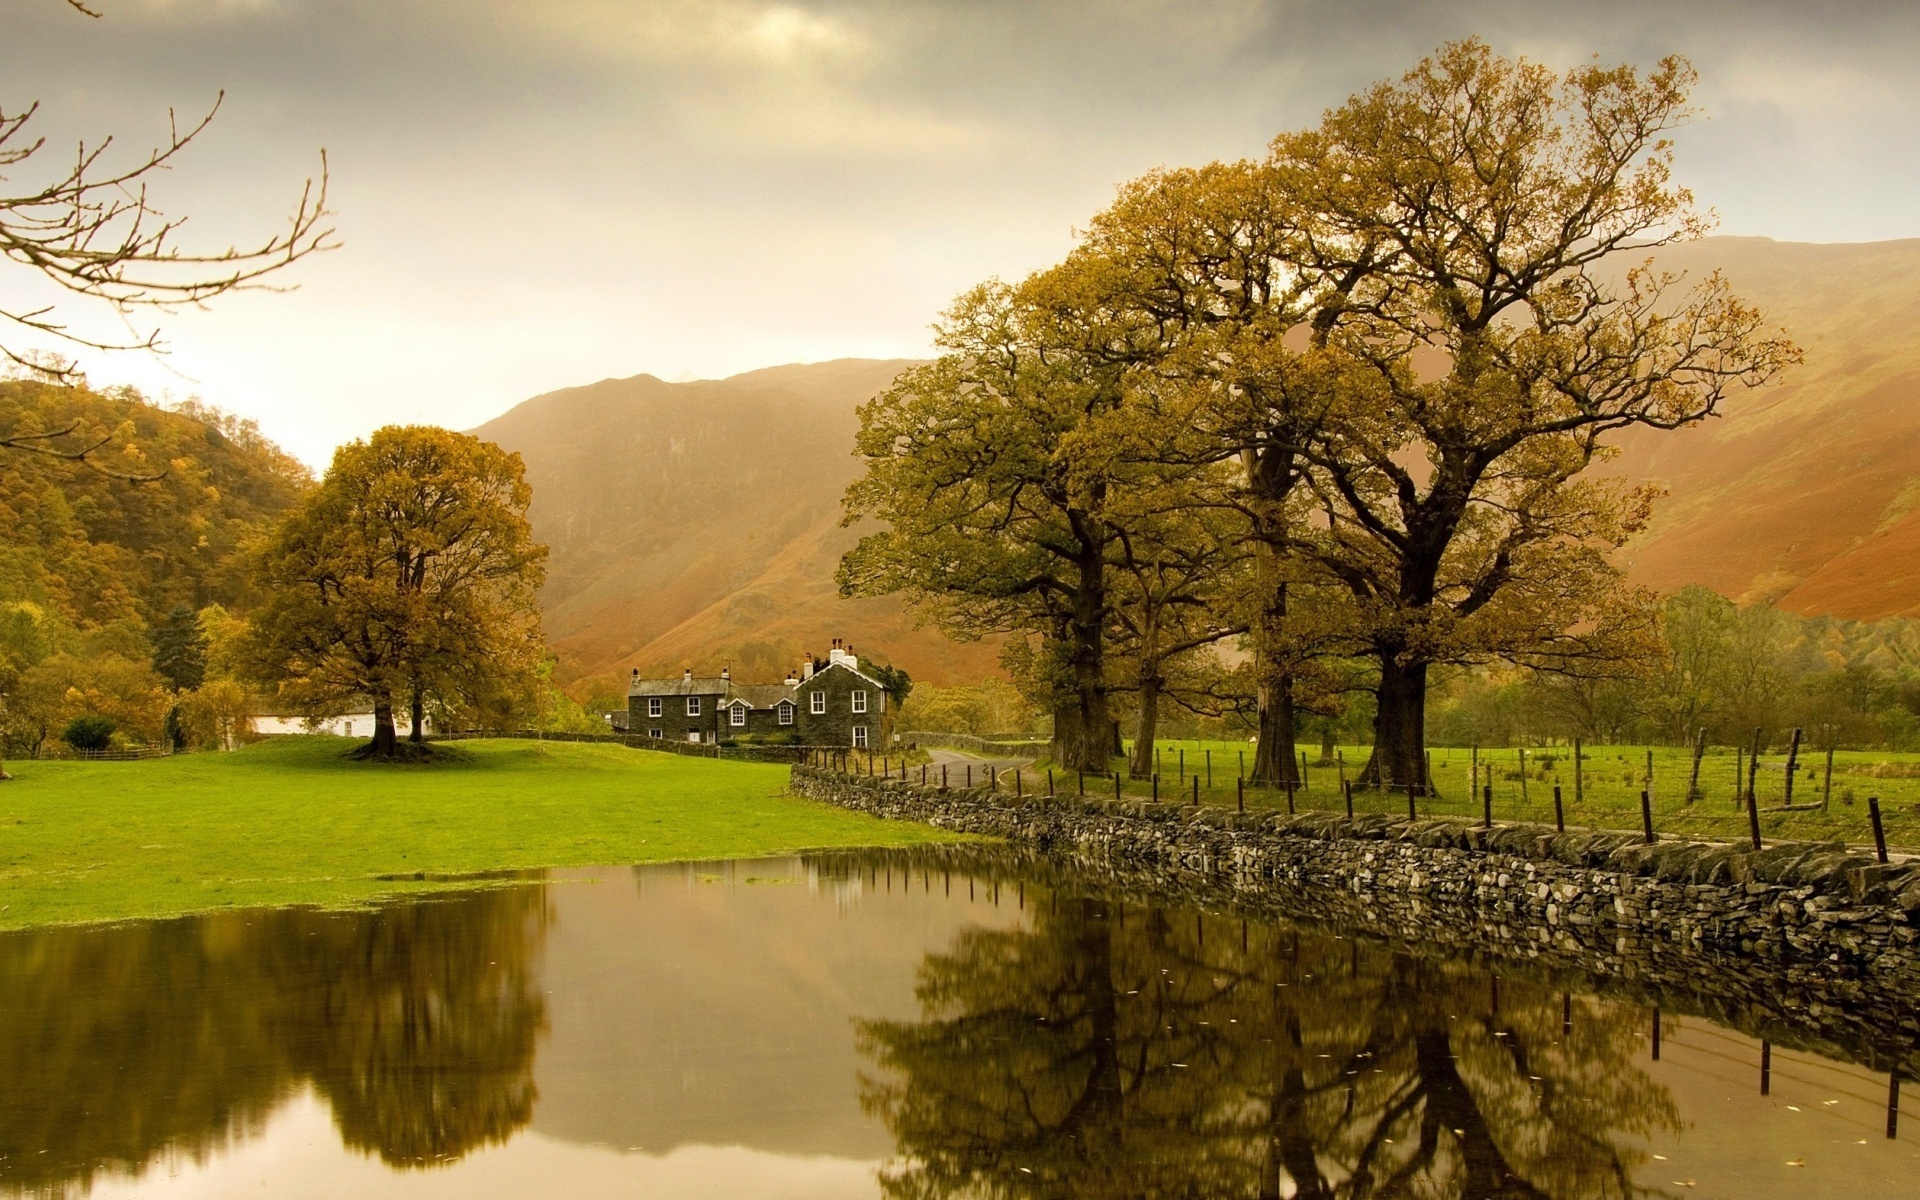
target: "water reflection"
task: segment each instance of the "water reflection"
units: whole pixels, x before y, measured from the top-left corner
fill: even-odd
[[[558,873],[547,883],[341,914],[285,911],[0,935],[0,1195],[436,1198],[728,1194],[807,1200],[961,1197],[1574,1198],[1696,1194],[1759,1200],[1853,1200],[1913,1194],[1920,1141],[1884,1135],[1890,1050],[1854,1047],[1810,1011],[1797,1025],[1771,1024],[1772,1049],[1705,1017],[1666,1018],[1656,1051],[1653,1011],[1610,984],[1564,995],[1555,977],[1489,970],[1433,949],[1355,939],[1306,920],[1252,920],[1107,898],[1089,881],[966,850]],[[1874,1072],[1834,1059],[1889,1053]]]
[[[920,971],[921,1020],[865,1022],[861,1042],[872,1064],[863,1101],[895,1133],[903,1163],[882,1177],[888,1195],[916,1199],[965,1195],[1095,1197],[1183,1195],[1294,1196],[1620,1197],[1643,1194],[1632,1182],[1647,1135],[1680,1127],[1674,1100],[1641,1069],[1647,1032],[1633,1009],[1577,1001],[1567,1013],[1561,996],[1450,964],[1365,947],[1329,936],[1306,936],[1085,898],[1043,905],[1027,930],[970,932]]]
[[[508,1137],[530,1119],[535,1099],[531,1067],[546,1015],[534,965],[547,925],[546,893],[537,887],[475,893],[456,902],[403,903],[375,912],[256,911],[98,929],[56,930],[0,938],[0,1144],[0,1187],[59,1195],[72,1186],[84,1191],[101,1170],[135,1172],[164,1151],[198,1162],[259,1130],[272,1110],[305,1085],[328,1098],[342,1143],[402,1168],[445,1161]]]

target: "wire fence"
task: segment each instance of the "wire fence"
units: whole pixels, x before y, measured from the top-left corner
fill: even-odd
[[[1158,754],[1160,769],[1133,779],[1125,769],[1105,772],[1062,771],[1042,765],[1006,770],[971,764],[911,764],[903,756],[828,749],[813,750],[805,761],[848,773],[899,778],[932,786],[1023,795],[1080,795],[1265,811],[1381,814],[1485,824],[1528,823],[1575,829],[1639,834],[1648,839],[1676,836],[1758,844],[1773,840],[1845,842],[1884,853],[1920,844],[1920,804],[1882,805],[1877,794],[1848,805],[1832,799],[1830,784],[1821,798],[1805,802],[1806,790],[1789,802],[1782,777],[1767,785],[1743,758],[1739,792],[1730,780],[1730,763],[1702,754],[1697,776],[1690,761],[1678,780],[1670,763],[1664,771],[1657,752],[1647,768],[1646,748],[1583,748],[1580,761],[1537,751],[1438,750],[1429,765],[1429,784],[1382,788],[1366,781],[1341,752],[1328,765],[1308,758],[1300,765],[1298,782],[1266,787],[1248,778],[1249,756],[1244,750],[1178,746]],[[1627,749],[1638,750],[1642,776],[1619,770]],[[1719,765],[1729,777],[1715,785],[1708,765]]]

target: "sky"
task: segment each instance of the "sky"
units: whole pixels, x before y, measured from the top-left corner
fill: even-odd
[[[326,150],[339,249],[296,265],[281,281],[293,290],[236,295],[160,318],[168,352],[82,356],[95,385],[131,384],[158,398],[198,397],[248,418],[307,462],[322,466],[337,444],[400,420],[469,428],[538,393],[610,377],[710,378],[789,361],[926,355],[930,324],[958,292],[987,277],[1017,278],[1057,260],[1121,182],[1153,168],[1259,155],[1268,141],[1461,35],[1562,68],[1591,57],[1649,65],[1670,52],[1695,62],[1703,117],[1679,136],[1679,174],[1728,233],[1822,242],[1920,237],[1920,4],[1766,0],[1116,0],[1107,4],[1020,0],[539,0],[89,0],[97,20],[54,0],[0,0],[0,112],[41,104],[32,127],[49,141],[36,160],[0,170],[10,195],[43,176],[77,141],[112,134],[128,155],[164,136],[169,109],[196,116],[226,93],[214,125],[153,191],[167,212],[190,215],[185,243],[210,248],[274,233]],[[61,317],[88,334],[125,336],[112,312],[63,299]],[[0,264],[0,296],[9,306],[47,296],[33,271]],[[34,340],[0,329],[14,349]]]

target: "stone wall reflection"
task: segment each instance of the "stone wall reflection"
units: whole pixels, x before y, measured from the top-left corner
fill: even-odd
[[[137,1171],[165,1153],[200,1160],[256,1130],[283,1099],[307,1085],[329,1101],[344,1142],[396,1166],[432,1166],[508,1137],[531,1118],[535,1095],[532,1067],[546,1012],[534,971],[549,919],[543,888],[510,888],[361,912],[255,911],[108,928],[45,930],[0,938],[0,1189],[23,1194],[80,1194],[101,1170]]]
[[[1676,1104],[1643,1070],[1647,1031],[1637,1010],[1498,982],[1475,968],[1418,959],[1328,936],[1300,935],[1227,921],[1064,897],[1041,901],[1029,931],[972,931],[922,966],[920,1021],[863,1023],[861,1045],[871,1065],[862,1100],[895,1134],[900,1156],[883,1178],[889,1196],[922,1200],[963,1195],[1089,1197],[1200,1195],[1302,1198],[1412,1196],[1484,1198],[1633,1196],[1640,1138],[1678,1123]]]

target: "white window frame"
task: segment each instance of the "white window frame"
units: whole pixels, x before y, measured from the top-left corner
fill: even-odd
[[[655,739],[663,739],[664,733],[663,729],[659,728],[651,728],[649,731],[649,737]]]
[[[689,696],[686,700],[686,715],[690,717],[701,715],[701,698],[697,696]]]
[[[729,718],[731,727],[745,727],[747,723],[747,706],[743,704],[736,704],[731,707]]]
[[[853,725],[852,730],[852,743],[855,748],[865,748],[868,744],[868,727],[864,725]]]
[[[777,716],[778,724],[784,726],[792,726],[795,722],[795,705],[788,701],[783,700],[777,706]]]
[[[810,693],[810,715],[823,715],[827,712],[826,699],[826,693],[822,690],[815,690]]]
[[[649,697],[648,702],[647,716],[657,718],[664,716],[664,700],[659,697]]]
[[[868,693],[864,690],[854,690],[851,694],[851,712],[861,714],[868,712]]]

